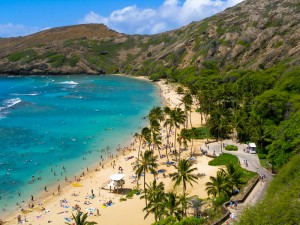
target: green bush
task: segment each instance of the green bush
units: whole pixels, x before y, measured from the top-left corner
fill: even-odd
[[[152,225],[173,225],[177,224],[177,219],[175,217],[171,216],[170,216],[168,217],[167,217],[158,221],[158,222],[153,223]]]
[[[127,199],[132,198],[135,194],[139,193],[139,190],[138,189],[134,189],[130,191],[126,196]]]
[[[27,49],[25,50],[20,52],[19,50],[19,52],[15,52],[11,54],[7,57],[8,60],[12,62],[16,62],[20,60],[22,60],[23,63],[28,63],[37,58],[37,53],[32,49]]]
[[[65,56],[60,54],[54,54],[56,55],[52,55],[48,57],[48,61],[51,65],[52,67],[57,68],[63,66],[63,65],[65,61]]]
[[[200,219],[192,217],[188,217],[181,220],[182,221],[177,221],[175,217],[171,216],[168,217],[163,219],[162,219],[157,222],[156,222],[151,225],[199,225],[204,224],[205,220],[201,218]]]
[[[15,52],[11,54],[7,57],[8,60],[12,62],[16,62],[23,58],[25,56],[23,52]]]
[[[120,202],[126,201],[128,199],[124,198],[120,198]]]
[[[192,217],[188,217],[186,218],[181,221],[175,224],[178,225],[199,225],[204,223],[205,222],[204,219],[200,219]]]
[[[178,87],[176,91],[178,94],[183,94],[184,93],[184,89],[182,87]]]
[[[70,57],[72,58],[69,59],[69,64],[71,67],[75,67],[78,62],[79,62],[80,58],[78,55],[74,55]]]
[[[266,159],[267,158],[267,154],[259,153],[257,154],[259,159]]]
[[[225,150],[230,151],[237,151],[238,149],[238,147],[233,145],[227,145],[225,148]]]

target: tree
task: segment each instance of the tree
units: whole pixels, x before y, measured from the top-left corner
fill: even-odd
[[[206,183],[206,190],[208,195],[212,195],[215,197],[229,196],[230,193],[229,188],[230,190],[230,186],[227,180],[226,179],[225,173],[220,170],[216,172],[218,173],[217,174],[216,177],[210,176],[210,180],[212,181]]]
[[[144,190],[144,194],[140,197],[147,199],[149,203],[146,206],[146,207],[142,210],[147,211],[145,218],[151,213],[153,213],[155,217],[155,221],[159,220],[162,216],[164,211],[164,206],[165,196],[164,189],[164,185],[161,181],[158,185],[155,179],[152,183],[150,181],[150,184],[146,184],[147,188]]]
[[[181,153],[180,148],[180,147],[183,143],[184,148],[186,149],[188,146],[187,142],[190,141],[191,141],[191,134],[190,130],[184,129],[182,129],[177,139],[178,142],[180,146],[179,147],[179,161],[180,159],[180,154],[181,156],[180,151]]]
[[[86,221],[88,216],[88,213],[82,214],[84,213],[78,212],[77,211],[76,217],[72,212],[72,216],[75,221],[75,224],[78,225],[93,225],[98,223],[95,222],[90,222]],[[74,223],[67,223],[71,225],[72,224]]]
[[[204,204],[203,200],[196,196],[192,197],[189,200],[189,202],[194,210],[194,217],[198,217],[200,213],[200,209],[203,204]]]
[[[174,144],[174,148],[176,152],[176,139],[177,133],[176,133],[178,128],[180,128],[180,125],[183,125],[185,121],[186,118],[183,111],[179,108],[176,108],[170,111],[170,124],[174,126],[175,127]]]
[[[156,170],[155,170],[158,166],[158,164],[156,162],[157,156],[154,156],[152,151],[148,150],[146,150],[143,155],[141,152],[140,158],[134,168],[135,172],[136,170],[137,179],[139,179],[144,173],[144,192],[146,188],[146,172],[152,172],[154,176],[157,174]],[[146,206],[147,208],[147,198],[145,198]]]
[[[191,186],[193,186],[193,182],[197,183],[196,179],[197,180],[198,179],[196,175],[192,173],[198,168],[192,168],[192,164],[186,159],[181,159],[179,162],[178,166],[175,165],[175,169],[176,168],[178,173],[177,174],[176,176],[172,177],[172,180],[175,181],[174,187],[175,186],[177,186],[181,184],[182,182],[183,188],[183,195],[185,195],[186,189],[186,185],[187,181]]]
[[[188,112],[189,112],[190,126],[192,128],[191,116],[192,108],[193,100],[192,96],[190,92],[187,92],[182,99],[183,105],[184,103],[185,110],[185,114],[186,118],[187,118],[188,118]],[[186,119],[186,125],[185,127],[187,130],[188,126],[188,120],[189,119]]]
[[[227,170],[222,169],[220,170],[224,173],[228,183],[231,188],[232,192],[234,188],[236,188],[240,189],[241,186],[246,183],[245,179],[244,178],[244,174],[239,165],[235,165],[232,163],[227,163],[226,165],[225,163],[226,169]]]
[[[167,153],[168,146],[170,149],[170,145],[169,138],[172,126],[171,127],[172,123],[171,125],[171,119],[169,118],[166,118],[167,117],[169,117],[170,112],[171,110],[170,108],[166,106],[163,110],[164,110],[165,116],[166,116],[165,118],[165,122],[164,122],[163,126],[165,127],[166,131],[167,145],[166,143],[165,149],[168,163],[169,162],[168,151]]]
[[[162,122],[164,119],[165,118],[164,111],[161,107],[157,106],[157,107],[152,108],[148,115],[149,121],[152,120],[156,120]]]
[[[161,107],[157,106],[157,107],[152,108],[150,112],[149,113],[148,117],[149,121],[150,129],[152,136],[152,143],[155,144],[154,142],[157,142],[158,139],[156,138],[160,135],[158,135],[160,126],[160,123],[158,123],[163,121],[165,117],[164,112]],[[154,147],[153,145],[153,149],[154,151]]]
[[[173,216],[178,220],[182,219],[181,218],[182,211],[179,206],[181,202],[179,196],[178,196],[173,192],[168,192],[165,196],[163,204],[164,210],[164,215],[168,217],[169,216]]]
[[[148,127],[144,127],[141,132],[142,139],[147,143],[148,143],[149,150],[150,150],[151,142],[151,131]]]
[[[153,136],[153,143],[157,148],[159,152],[159,156],[161,159],[161,155],[160,151],[162,142],[161,135],[158,133],[153,133],[152,138]]]

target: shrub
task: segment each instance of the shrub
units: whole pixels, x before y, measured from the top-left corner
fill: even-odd
[[[16,62],[20,60],[22,60],[23,63],[28,63],[37,58],[37,53],[32,49],[25,49],[27,50],[15,52],[11,54],[7,57],[8,60],[12,62]]]
[[[15,52],[11,54],[7,57],[8,60],[12,62],[16,62],[23,58],[25,56],[23,52]]]
[[[48,61],[51,65],[51,66],[55,68],[63,66],[63,65],[65,61],[65,56],[60,54],[54,54],[56,55],[52,55],[48,57]]]
[[[132,198],[135,194],[139,193],[139,190],[138,189],[134,189],[130,191],[126,196],[127,199]]]
[[[124,198],[120,198],[120,202],[126,201],[128,199]]]
[[[75,67],[78,62],[80,59],[81,58],[77,55],[72,55],[70,59],[69,60],[69,64],[71,67]]]
[[[267,158],[267,154],[259,153],[257,154],[259,159],[266,159]]]
[[[230,151],[237,151],[238,149],[238,147],[233,145],[227,145],[225,148],[225,150]]]
[[[178,94],[183,94],[184,93],[184,89],[182,87],[178,87],[176,91]]]

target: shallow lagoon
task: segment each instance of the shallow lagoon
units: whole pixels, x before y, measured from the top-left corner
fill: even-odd
[[[117,147],[129,144],[134,133],[139,131],[140,127],[145,126],[147,122],[141,118],[146,116],[152,107],[160,104],[161,100],[156,86],[149,82],[122,76],[88,76],[83,75],[79,76],[20,76],[0,77],[0,194],[0,207],[9,210],[16,209],[16,203],[24,204],[30,200],[30,195],[44,191],[44,186],[48,187],[65,178],[73,178],[92,164],[98,163],[102,157],[107,158],[110,154],[115,153]]]

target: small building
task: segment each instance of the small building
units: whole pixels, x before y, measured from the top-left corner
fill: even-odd
[[[117,189],[117,191],[120,187],[122,190],[122,187],[125,183],[124,176],[125,178],[125,174],[114,174],[110,176],[110,180],[109,187],[110,190],[113,190]]]
[[[256,144],[254,143],[250,143],[248,144],[249,152],[249,153],[254,154],[256,154]]]

